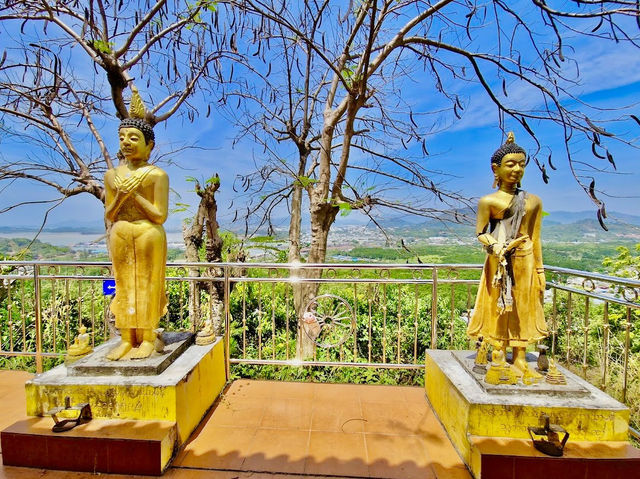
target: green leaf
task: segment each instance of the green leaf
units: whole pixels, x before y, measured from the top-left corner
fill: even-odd
[[[93,40],[91,43],[94,48],[99,51],[107,54],[112,52],[112,49],[114,45],[114,42],[109,42],[101,40]]]
[[[317,180],[304,176],[300,176],[297,178],[297,182],[304,188],[308,187],[308,186],[317,182]]]
[[[275,237],[273,236],[257,236],[252,238],[248,241],[251,241],[257,243],[270,242],[274,241]]]
[[[350,214],[352,210],[352,208],[350,204],[346,202],[341,202],[337,204],[341,212],[341,216],[346,216]]]
[[[206,180],[206,184],[220,184],[220,179],[218,176],[214,176]]]

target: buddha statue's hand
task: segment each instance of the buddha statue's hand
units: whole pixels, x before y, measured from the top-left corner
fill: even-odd
[[[126,195],[131,193],[139,187],[142,182],[144,178],[140,176],[134,175],[130,177],[120,181],[116,181],[115,187],[117,188],[117,192],[121,193]]]
[[[505,248],[506,251],[512,251],[514,250],[523,244],[529,239],[529,235],[525,235],[518,237],[508,242]]]
[[[497,242],[488,246],[487,249],[488,253],[498,258],[502,258],[503,257],[506,250],[505,245],[504,243]]]

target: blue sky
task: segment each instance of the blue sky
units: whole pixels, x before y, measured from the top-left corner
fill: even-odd
[[[156,127],[158,153],[170,151],[176,145],[193,145],[199,148],[179,153],[165,169],[169,172],[172,190],[172,201],[196,205],[197,200],[186,177],[206,178],[215,172],[221,176],[222,184],[218,197],[220,221],[223,225],[229,223],[234,213],[234,208],[246,200],[233,192],[232,185],[237,175],[250,173],[261,156],[263,150],[249,141],[241,141],[232,147],[237,131],[225,118],[214,112],[208,119],[202,116],[191,125],[175,117],[166,124]],[[430,137],[428,143],[430,156],[424,159],[431,169],[445,171],[447,187],[474,197],[489,193],[492,181],[489,160],[491,154],[504,140],[497,126],[496,109],[479,90],[476,84],[458,92],[466,105],[462,118],[447,129]],[[579,83],[572,92],[598,108],[615,108],[632,105],[626,112],[640,114],[637,103],[640,98],[640,56],[636,48],[622,45],[595,43],[589,39],[574,38],[572,55],[580,64]],[[528,169],[522,186],[542,197],[547,212],[593,210],[595,215],[595,207],[573,178],[563,154],[563,138],[558,136],[558,132],[543,125],[531,125],[552,154],[557,171],[550,171],[550,183],[545,185],[537,168],[532,164]],[[596,174],[598,188],[606,191],[600,195],[607,205],[607,210],[640,215],[638,151],[613,144],[610,149],[616,160],[618,172]],[[102,205],[92,197],[84,195],[66,201],[51,212],[48,225],[95,223],[102,217]],[[46,189],[25,182],[6,187],[0,194],[0,207],[23,200],[50,197]],[[431,97],[418,76],[402,83],[406,101],[418,111],[432,107]],[[18,209],[0,216],[0,225],[31,225],[40,221],[44,208],[32,206]],[[613,131],[627,134],[628,138],[640,139],[640,126],[629,119],[606,126]],[[24,154],[29,146],[13,144],[11,138],[0,137],[0,154],[8,158]],[[106,120],[99,125],[110,150],[115,153],[118,147],[114,120]],[[535,101],[528,90],[509,84],[510,99],[528,106]],[[589,142],[573,144],[576,158],[594,161]],[[532,150],[534,146],[522,131],[507,121],[507,128],[516,130],[516,141],[527,150]],[[341,221],[355,221],[357,213],[353,213]],[[180,221],[178,215],[169,221],[172,226],[178,225]],[[567,65],[568,75],[572,75],[572,67]],[[283,226],[287,226],[283,211]]]

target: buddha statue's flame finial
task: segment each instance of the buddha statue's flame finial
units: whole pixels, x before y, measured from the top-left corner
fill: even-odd
[[[133,83],[130,86],[132,93],[129,109],[129,117],[122,120],[118,129],[127,128],[135,128],[141,131],[144,135],[146,141],[155,141],[155,136],[153,130],[154,123],[147,118],[147,111],[137,88]]]
[[[515,136],[513,132],[509,132],[507,137],[506,144],[516,143],[515,142]]]
[[[130,118],[145,119],[146,113],[146,108],[137,88],[135,85],[131,84],[131,89],[132,93],[129,110],[129,114]]]

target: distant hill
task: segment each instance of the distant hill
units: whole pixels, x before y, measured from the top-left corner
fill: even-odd
[[[562,211],[553,211],[543,218],[543,240],[557,242],[618,242],[623,243],[640,242],[640,216],[614,212],[610,212],[605,222],[610,231],[604,231],[600,226],[593,211],[570,212]],[[391,236],[404,239],[410,243],[426,243],[441,242],[451,239],[457,242],[471,243],[475,242],[474,225],[475,212],[470,209],[456,211],[460,219],[466,218],[466,222],[460,223],[445,221],[453,216],[453,212],[443,213],[442,220],[407,216],[390,217],[378,221]],[[344,244],[351,239],[363,237],[362,228],[372,232],[377,231],[376,225],[363,223],[359,220],[351,222],[346,218],[335,225],[329,238]],[[100,220],[58,224],[47,226],[44,231],[52,233],[75,233],[104,235],[104,226]],[[0,232],[6,235],[24,233],[37,232],[40,225],[1,225]],[[169,224],[164,226],[167,232],[181,230],[173,224]],[[286,228],[279,228],[278,237],[286,238]],[[377,237],[373,234],[367,243],[375,243]],[[242,235],[243,231],[231,228],[237,234]]]
[[[72,250],[67,247],[63,247],[55,246],[36,240],[32,243],[30,239],[22,238],[14,238],[10,239],[0,238],[0,257],[4,256],[9,257],[15,257],[24,253],[25,248],[30,245],[29,250],[22,259],[29,260],[47,259],[58,258],[65,255],[72,255]]]
[[[548,214],[544,220],[546,224],[565,224],[578,223],[584,220],[592,220],[597,222],[595,211],[570,212],[562,211],[553,211]],[[638,216],[616,212],[610,212],[605,222],[608,225],[615,223],[616,224],[625,224],[629,225],[640,226],[640,216]]]
[[[543,218],[542,237],[544,242],[614,242],[625,243],[640,242],[640,216],[631,215],[612,212],[605,221],[608,231],[603,230],[593,211],[575,212],[565,212],[560,211],[551,213]],[[463,242],[475,243],[474,224],[469,223],[459,224],[430,219],[419,224],[412,223],[407,221],[383,222],[383,226],[389,230],[394,236],[399,236],[412,243],[441,241],[448,238]],[[466,211],[469,216],[472,212]]]

